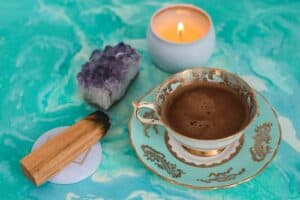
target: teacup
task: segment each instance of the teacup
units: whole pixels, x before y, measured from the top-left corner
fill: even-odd
[[[160,86],[155,96],[154,102],[133,102],[134,110],[134,114],[140,122],[147,124],[162,125],[167,130],[168,134],[174,138],[178,142],[187,150],[191,153],[202,156],[213,156],[219,153],[229,145],[239,140],[243,135],[246,129],[254,119],[257,113],[258,108],[255,93],[251,87],[243,80],[236,75],[221,69],[213,68],[200,67],[196,68],[188,69],[173,75],[165,80]],[[165,117],[162,116],[162,107],[164,104],[167,96],[175,91],[180,86],[195,82],[195,81],[212,83],[217,84],[223,84],[236,92],[240,95],[242,100],[248,108],[248,119],[249,119],[242,129],[227,137],[214,139],[197,139],[189,137],[178,132],[168,125],[167,121],[164,121]],[[146,108],[152,109],[156,113],[158,118],[145,118],[139,115],[139,109]]]

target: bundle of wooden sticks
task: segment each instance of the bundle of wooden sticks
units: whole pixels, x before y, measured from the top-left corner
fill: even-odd
[[[110,126],[110,118],[104,113],[100,111],[96,111],[65,130],[58,135],[51,138],[44,144],[39,147],[23,158],[20,162],[24,173],[31,181],[38,186],[47,181],[50,177],[54,175],[65,167],[82,153],[87,150],[101,139],[106,133]]]

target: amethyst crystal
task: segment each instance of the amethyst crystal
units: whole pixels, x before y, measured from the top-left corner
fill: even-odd
[[[139,66],[140,58],[139,54],[132,47],[121,42],[117,45],[113,47],[107,46],[103,49],[97,49],[93,51],[89,61],[82,66],[82,70],[77,75],[77,79],[84,97],[89,101],[105,109],[107,109],[117,100],[121,98],[124,94],[128,86],[131,81],[136,75],[138,71]]]

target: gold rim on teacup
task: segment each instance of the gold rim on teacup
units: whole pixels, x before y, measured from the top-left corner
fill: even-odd
[[[165,127],[178,142],[188,150],[188,152],[193,153],[197,152],[198,156],[216,155],[221,152],[220,150],[237,140],[243,135],[245,130],[251,123],[257,114],[257,102],[254,90],[243,80],[241,78],[234,74],[219,68],[197,67],[184,70],[173,75],[166,79],[159,87],[155,95],[155,100],[153,103],[147,102],[133,102],[134,109],[134,113],[138,120],[143,123],[161,125]],[[218,84],[224,84],[229,87],[238,91],[238,93],[242,95],[243,99],[249,107],[250,111],[250,118],[247,124],[234,134],[226,137],[215,139],[197,139],[186,136],[175,131],[165,122],[161,119],[161,107],[164,102],[165,96],[176,90],[179,85],[185,85],[194,81],[212,81]],[[154,110],[158,117],[158,119],[150,119],[142,117],[138,114],[139,108],[148,108]],[[202,152],[209,152],[205,153]]]
[[[183,149],[184,149],[188,152],[193,155],[204,157],[208,157],[215,156],[220,153],[224,151],[225,149],[225,147],[218,149],[210,150],[206,151],[196,150],[190,148],[183,145],[182,144]]]

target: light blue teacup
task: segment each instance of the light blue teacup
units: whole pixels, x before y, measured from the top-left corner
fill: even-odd
[[[223,151],[228,146],[241,139],[245,131],[254,119],[258,111],[256,96],[252,88],[243,80],[236,75],[221,69],[202,67],[185,70],[175,74],[166,79],[160,86],[156,93],[154,102],[146,102],[140,101],[132,103],[135,109],[134,113],[135,117],[141,122],[145,124],[160,125],[164,127],[170,135],[178,141],[187,150],[196,154],[207,156],[213,156]],[[239,94],[242,99],[248,107],[250,112],[249,113],[248,120],[240,130],[229,136],[223,137],[216,139],[197,139],[186,136],[178,132],[172,128],[162,115],[162,108],[168,95],[174,92],[182,86],[190,84],[195,82],[207,82],[215,84],[222,84]],[[146,118],[140,115],[138,111],[142,108],[147,108],[153,110],[157,115],[158,119],[154,118]]]

